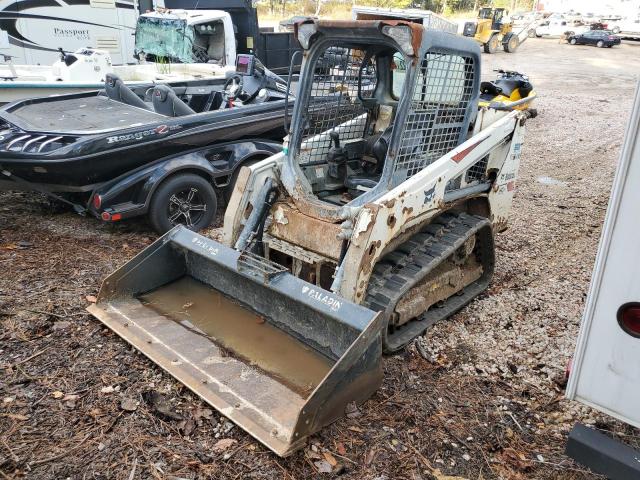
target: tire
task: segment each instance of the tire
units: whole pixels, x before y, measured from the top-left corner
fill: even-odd
[[[217,197],[213,186],[204,178],[198,175],[189,173],[175,174],[164,180],[154,193],[152,198],[148,215],[151,225],[160,234],[164,234],[175,226],[181,224],[194,231],[198,231],[210,225],[214,219],[217,209]]]
[[[605,43],[601,40],[597,42],[596,45],[599,48],[603,48],[605,44],[603,44]]]
[[[538,38],[542,38],[543,36],[544,35],[540,35],[536,33],[535,36]]]
[[[500,43],[498,38],[498,34],[494,33],[490,38],[488,42],[484,44],[484,52],[487,53],[492,54],[496,52]]]
[[[229,202],[242,167],[248,167],[268,157],[264,157],[262,158],[254,158],[244,161],[240,165],[236,167],[230,179],[228,184],[225,188],[224,193],[224,198],[227,205]]]
[[[575,38],[571,38],[569,41],[569,42],[571,45],[575,45],[577,44],[577,40]]]
[[[503,44],[503,48],[505,52],[510,53],[514,53],[517,49],[520,43],[518,37],[514,34],[510,34],[505,40]]]
[[[617,34],[621,32],[619,31],[621,31],[619,27],[615,27],[612,29],[612,33]]]
[[[536,37],[536,34],[535,29],[530,29],[527,34],[528,38],[532,38]]]

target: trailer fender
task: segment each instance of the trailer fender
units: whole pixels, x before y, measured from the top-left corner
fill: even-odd
[[[100,186],[93,194],[101,196],[100,207],[96,210],[95,203],[91,202],[92,213],[99,216],[100,211],[116,211],[121,214],[121,219],[145,214],[149,207],[152,196],[161,183],[170,176],[180,172],[191,172],[201,175],[218,187],[224,187],[236,168],[252,158],[263,158],[279,152],[282,148],[278,142],[258,140],[247,140],[247,141],[216,145],[161,159]]]

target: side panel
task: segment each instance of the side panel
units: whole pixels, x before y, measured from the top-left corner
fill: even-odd
[[[125,0],[93,0],[85,4],[69,3],[58,3],[52,0],[44,0],[39,2],[19,1],[13,3],[7,0],[0,2],[0,12],[3,16],[0,20],[0,28],[7,33],[10,48],[0,50],[0,52],[14,55],[13,63],[17,65],[22,64],[38,64],[49,65],[58,59],[57,48],[61,47],[66,51],[74,51],[80,48],[89,47],[101,48],[109,51],[115,64],[133,60],[125,58],[128,54],[126,42],[130,40],[127,36],[134,30],[136,17],[134,2]]]
[[[567,390],[567,396],[598,409],[635,426],[640,428],[640,339],[627,334],[618,324],[617,313],[620,306],[628,302],[640,301],[640,283],[637,276],[640,271],[640,254],[638,212],[640,201],[640,145],[637,138],[640,128],[640,87],[636,91],[634,108],[631,116],[606,218],[576,350],[573,368]]]

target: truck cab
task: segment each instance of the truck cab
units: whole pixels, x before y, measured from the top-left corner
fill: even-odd
[[[222,66],[234,64],[236,56],[236,44],[234,27],[230,14],[221,10],[162,10],[146,13],[140,16],[137,23],[135,38],[135,55],[140,61],[190,63],[212,63]]]

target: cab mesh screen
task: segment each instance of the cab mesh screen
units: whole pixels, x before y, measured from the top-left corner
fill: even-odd
[[[369,98],[375,88],[376,75],[374,62],[366,58],[362,50],[337,47],[328,47],[316,62],[313,81],[304,114],[303,129],[300,139],[300,146],[298,154],[298,163],[324,162],[331,147],[330,132],[337,132],[341,141],[363,137],[367,126],[369,113],[358,97],[358,86],[360,77],[361,97]]]
[[[455,54],[432,52],[426,52],[421,64],[410,107],[406,120],[402,126],[403,130],[394,165],[394,178],[398,183],[412,176],[463,142],[469,123],[466,117],[467,109],[474,96],[474,86],[475,66],[473,59]]]

